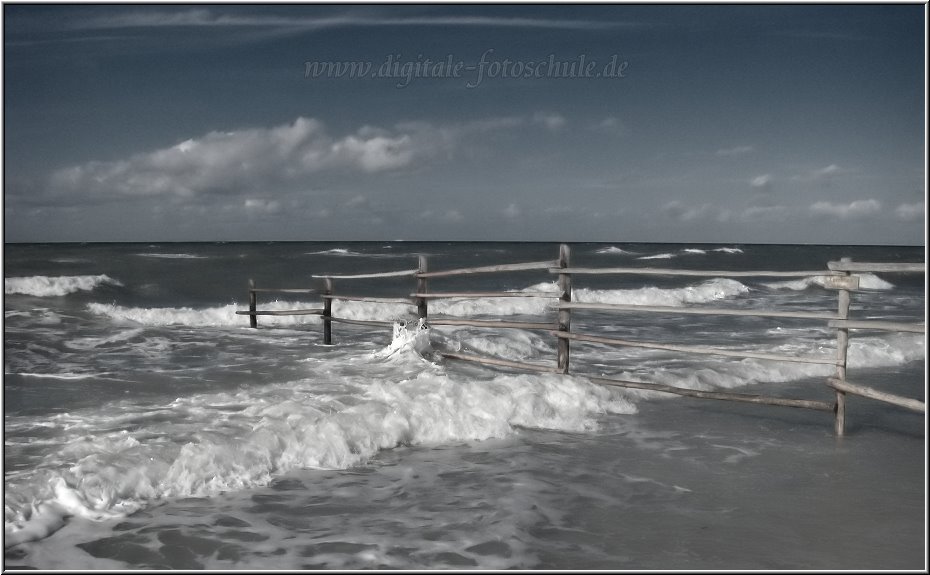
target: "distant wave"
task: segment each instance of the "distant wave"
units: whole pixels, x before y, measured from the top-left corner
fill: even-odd
[[[815,286],[824,287],[827,276],[811,276],[809,277],[786,281],[763,283],[764,286],[773,289],[781,289],[798,291],[802,291]],[[894,284],[886,281],[871,273],[859,274],[860,281],[859,285],[860,289],[875,290],[890,290],[894,288]]]
[[[333,248],[333,249],[311,252],[305,252],[305,255],[324,255],[342,257],[356,257],[379,258],[412,258],[411,254],[393,254],[371,253],[365,253],[353,251],[345,248]]]
[[[201,327],[211,327],[228,326],[245,327],[249,325],[248,316],[236,315],[235,311],[245,309],[245,306],[233,304],[199,309],[186,307],[174,308],[156,308],[126,307],[113,304],[91,303],[86,308],[92,313],[119,321],[129,322],[147,326],[168,326],[175,325]],[[260,318],[260,322],[265,325],[295,325],[319,322],[319,317],[308,315],[296,316],[269,316]],[[269,302],[258,307],[263,310],[301,309],[319,307],[320,303]]]
[[[737,297],[748,292],[749,288],[735,280],[719,278],[681,288],[646,287],[635,289],[596,290],[584,288],[573,290],[573,300],[581,302],[679,306],[690,303],[703,303]],[[167,326],[174,325],[208,327],[248,327],[248,316],[235,314],[237,310],[244,310],[246,306],[235,304],[195,309],[187,307],[152,308],[128,307],[112,304],[92,303],[87,305],[89,312],[116,320],[151,326]],[[478,299],[462,298],[437,299],[430,302],[430,313],[458,317],[483,316],[543,315],[552,312],[555,298],[529,297],[529,294],[549,293],[555,295],[558,288],[555,282],[543,282],[515,292],[527,292],[528,297],[491,297]],[[412,304],[345,301],[333,299],[333,316],[346,319],[388,321],[412,318],[416,310]],[[318,315],[284,315],[280,316],[261,316],[258,321],[261,325],[279,327],[314,324],[322,321]],[[259,310],[277,310],[321,308],[321,302],[299,302],[276,301],[258,304]]]
[[[62,296],[80,291],[90,291],[101,285],[110,284],[108,285],[123,286],[120,282],[104,274],[99,275],[65,276],[37,276],[4,278],[5,294],[19,294],[43,297],[49,297]]]
[[[743,250],[739,248],[722,247],[720,248],[716,248],[711,251],[718,252],[728,253],[730,254],[743,253]]]
[[[682,250],[683,253],[687,254],[698,255],[702,255],[706,254],[706,251],[702,249],[692,248],[687,248]]]
[[[358,252],[354,252],[350,250],[342,248],[333,248],[333,249],[311,252],[306,252],[305,255],[325,255],[348,256],[360,256],[365,255]]]
[[[601,254],[624,255],[637,255],[638,252],[629,251],[624,249],[613,246],[606,247],[596,250],[596,253]]]
[[[146,257],[169,259],[205,259],[209,257],[207,256],[183,253],[138,253],[134,255]]]
[[[7,372],[6,375],[17,375],[21,377],[28,377],[43,378],[65,380],[77,380],[95,378],[101,377],[108,374],[102,373],[92,373],[82,374],[69,372],[52,374],[48,373],[33,373],[29,372],[15,373]]]
[[[661,253],[659,254],[652,255],[646,256],[642,256],[635,259],[642,260],[665,259],[671,259],[677,256],[671,253]]]
[[[749,288],[738,281],[726,278],[714,278],[698,284],[679,288],[661,288],[650,286],[633,289],[601,290],[583,288],[573,291],[573,300],[578,302],[635,305],[681,306],[685,304],[698,304],[721,300],[734,298],[749,292]]]

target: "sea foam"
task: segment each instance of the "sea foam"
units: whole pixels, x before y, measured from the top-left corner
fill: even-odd
[[[122,286],[124,284],[104,274],[99,275],[63,276],[37,276],[4,278],[5,294],[21,294],[42,297],[51,297],[62,296],[81,291],[90,291],[102,285]]]

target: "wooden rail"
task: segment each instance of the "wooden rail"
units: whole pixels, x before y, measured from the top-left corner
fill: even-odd
[[[847,381],[834,378],[829,378],[827,384],[829,386],[846,393],[850,393],[889,403],[915,411],[922,413],[926,413],[926,408],[925,403],[918,400],[903,397],[885,392],[880,391],[870,387],[853,384]]]
[[[678,315],[722,315],[752,317],[767,317],[813,319],[836,319],[838,315],[830,313],[791,311],[749,310],[710,308],[689,308],[678,306],[655,306],[624,304],[571,302],[559,304],[559,309],[577,309],[611,311],[621,311],[641,313],[668,313]]]
[[[322,274],[311,276],[323,280],[323,288],[259,288],[249,279],[249,310],[235,313],[249,316],[251,328],[257,327],[257,315],[321,315],[323,319],[323,341],[332,345],[332,322],[379,327],[393,325],[393,321],[356,319],[333,316],[332,305],[333,300],[416,306],[416,317],[428,320],[428,325],[504,329],[543,330],[553,335],[558,343],[555,365],[545,365],[453,352],[439,352],[442,358],[493,366],[547,373],[566,374],[570,372],[571,343],[621,346],[718,356],[834,366],[836,373],[825,382],[834,395],[833,403],[818,400],[772,397],[730,392],[694,390],[650,382],[632,381],[576,373],[599,385],[644,389],[690,397],[809,409],[834,412],[834,427],[837,437],[845,434],[846,394],[850,393],[925,413],[925,404],[919,400],[902,397],[848,382],[846,378],[850,330],[874,330],[925,333],[925,323],[849,319],[851,294],[859,290],[859,273],[925,273],[925,263],[891,263],[853,262],[848,259],[828,262],[825,270],[783,271],[744,271],[617,267],[601,268],[572,267],[570,246],[561,244],[557,260],[528,262],[430,271],[427,256],[419,256],[416,269],[345,275]],[[572,314],[588,311],[618,313],[787,318],[825,321],[827,327],[836,330],[837,344],[835,357],[796,356],[717,347],[630,340],[579,333],[572,330]],[[735,278],[758,277],[820,277],[823,287],[837,291],[836,311],[751,310],[727,308],[615,304],[572,301],[573,276],[610,274]],[[429,301],[440,299],[476,299],[513,297],[558,299],[547,309],[557,314],[549,321],[510,321],[429,316]],[[436,279],[473,274],[532,271],[545,270],[557,278],[557,292],[485,291],[430,291],[430,282]],[[352,280],[411,276],[416,282],[415,291],[394,297],[335,294],[334,283]],[[282,310],[257,310],[257,293],[321,293],[322,308]]]
[[[693,397],[711,399],[743,402],[769,405],[812,409],[822,411],[833,411],[833,405],[829,403],[815,400],[791,399],[762,396],[757,395],[707,391],[697,390],[647,382],[638,382],[600,377],[590,377],[590,381],[604,385],[651,390],[661,392]]]
[[[433,299],[462,299],[491,298],[507,297],[536,298],[558,298],[559,294],[555,293],[537,292],[518,292],[510,291],[508,292],[449,292],[417,293],[411,294],[411,297]]]
[[[723,348],[697,346],[664,344],[649,342],[634,341],[564,332],[553,332],[557,337],[566,339],[611,345],[662,350],[705,355],[716,355],[739,358],[758,359],[799,363],[836,365],[837,360],[828,358],[803,357],[722,349]]]
[[[482,273],[490,273],[510,271],[519,271],[548,269],[557,263],[548,260],[542,262],[533,262],[464,268],[440,271],[424,272],[419,273],[417,277],[426,278],[433,278]]]
[[[886,263],[854,262],[849,260],[829,261],[827,265],[830,270],[848,272],[858,272],[913,273],[917,272],[921,273],[925,273],[926,263]]]

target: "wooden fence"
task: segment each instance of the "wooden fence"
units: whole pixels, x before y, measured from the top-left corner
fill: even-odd
[[[922,413],[926,413],[925,402],[888,393],[848,381],[846,377],[849,331],[857,329],[925,333],[925,324],[849,319],[851,294],[859,289],[859,273],[925,273],[925,263],[880,263],[854,262],[846,258],[827,264],[827,270],[779,271],[717,271],[630,267],[590,268],[572,267],[570,247],[563,243],[555,260],[429,271],[427,256],[419,256],[417,269],[352,275],[313,275],[324,283],[322,289],[259,288],[249,279],[249,310],[235,313],[249,316],[251,327],[256,328],[259,315],[300,315],[313,314],[322,316],[324,344],[332,345],[332,322],[377,326],[392,325],[392,321],[364,320],[335,317],[332,312],[332,300],[411,305],[416,308],[416,315],[434,325],[540,330],[557,337],[557,357],[553,366],[449,352],[441,353],[446,358],[530,371],[569,374],[571,342],[654,349],[686,353],[798,363],[833,365],[836,371],[825,382],[834,392],[834,402],[690,389],[655,383],[583,375],[596,384],[651,390],[692,397],[829,411],[834,413],[834,429],[837,437],[845,434],[846,394],[852,394],[888,403]],[[572,313],[586,310],[617,313],[738,316],[824,320],[828,327],[836,330],[837,350],[834,358],[763,353],[694,345],[681,345],[598,336],[574,332],[571,327]],[[587,275],[628,275],[733,278],[741,277],[792,278],[822,277],[825,288],[837,290],[837,311],[784,311],[757,309],[747,310],[721,308],[637,305],[572,302],[572,278]],[[437,299],[481,299],[493,297],[533,297],[557,299],[556,316],[551,322],[525,322],[467,319],[429,316],[429,301]],[[430,291],[430,282],[443,278],[473,274],[509,273],[530,270],[544,270],[557,277],[558,292],[495,291],[481,292]],[[405,297],[390,298],[335,294],[334,283],[352,280],[409,276],[415,279],[417,289]],[[257,294],[265,292],[321,294],[321,308],[258,311]]]

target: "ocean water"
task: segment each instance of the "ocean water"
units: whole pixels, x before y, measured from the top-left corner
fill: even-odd
[[[431,270],[556,259],[557,243],[373,243],[7,244],[4,248],[4,434],[5,568],[112,569],[926,569],[926,416],[850,395],[845,438],[834,437],[831,413],[697,399],[593,384],[591,375],[635,379],[686,387],[832,401],[830,367],[572,342],[571,375],[531,373],[442,358],[449,351],[555,366],[557,339],[546,332],[416,324],[414,305],[334,301],[334,316],[394,323],[376,327],[333,322],[333,346],[324,346],[319,316],[260,316],[258,329],[249,329],[247,279],[262,287],[321,287],[314,274],[355,274],[415,269],[419,255],[428,255]],[[820,320],[575,311],[572,331],[623,339],[707,345],[769,353],[835,357],[835,334]],[[573,301],[648,305],[835,311],[836,295],[815,275],[794,279],[576,275]],[[840,257],[879,262],[925,262],[923,247],[624,244],[572,244],[572,265],[580,267],[671,267],[720,270],[821,270]],[[925,401],[925,335],[853,330],[848,379]],[[924,275],[865,274],[850,306],[853,319],[926,320]],[[481,300],[430,300],[430,317],[554,321],[553,298],[510,297]],[[431,291],[556,292],[555,276],[541,270],[430,279]],[[336,293],[400,298],[414,291],[413,277],[335,281]],[[321,307],[315,294],[259,293],[259,310]]]

